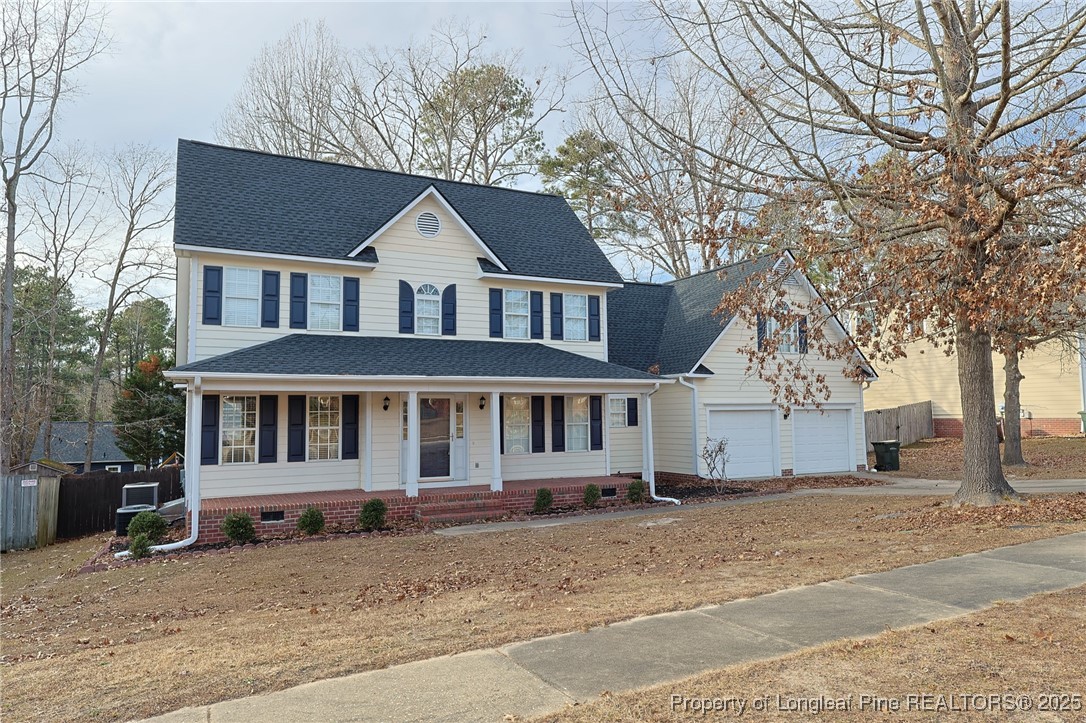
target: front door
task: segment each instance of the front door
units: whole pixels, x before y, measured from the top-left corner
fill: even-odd
[[[419,474],[420,479],[438,479],[451,477],[453,421],[452,399],[448,397],[425,397],[419,396],[419,425],[420,429]]]

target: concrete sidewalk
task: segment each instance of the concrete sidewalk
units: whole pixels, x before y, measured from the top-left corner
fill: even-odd
[[[778,656],[834,640],[872,636],[887,630],[926,623],[983,609],[1000,600],[1013,601],[1035,594],[1086,584],[1086,532],[1064,536],[835,581],[682,612],[648,616],[588,631],[554,636],[307,684],[283,691],[177,711],[151,720],[163,723],[266,721],[501,721],[507,715],[528,717],[561,710],[568,702],[592,700],[603,691],[617,692],[670,681],[731,665]]]

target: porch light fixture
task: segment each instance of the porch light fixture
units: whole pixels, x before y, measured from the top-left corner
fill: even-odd
[[[383,410],[386,411],[389,409],[390,405],[390,400],[388,396],[385,396],[383,400]]]
[[[484,410],[486,405],[486,400],[485,396],[480,396],[479,401],[479,408],[480,410]]]

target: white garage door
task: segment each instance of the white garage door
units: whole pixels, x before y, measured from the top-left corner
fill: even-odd
[[[848,425],[849,415],[848,410],[836,410],[810,411],[794,410],[792,415],[793,421],[795,458],[794,463],[795,474],[851,471],[853,467]]]
[[[728,460],[726,470],[728,478],[740,478],[773,476],[777,474],[772,426],[774,411],[728,411],[714,410],[709,412],[708,436],[712,439],[727,439]]]

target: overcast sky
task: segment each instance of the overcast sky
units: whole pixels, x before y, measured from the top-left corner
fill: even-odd
[[[214,125],[242,83],[248,65],[264,45],[278,41],[299,21],[324,19],[345,47],[404,46],[414,37],[423,37],[435,22],[446,17],[466,18],[487,26],[490,50],[519,49],[528,68],[566,65],[575,59],[567,44],[571,32],[560,15],[570,6],[564,3],[466,3],[170,2],[110,2],[108,25],[114,39],[108,55],[95,60],[80,74],[81,95],[65,108],[59,134],[64,141],[75,140],[106,149],[131,142],[144,142],[171,149],[179,138],[215,141]],[[561,141],[561,119],[545,128],[550,147]]]

